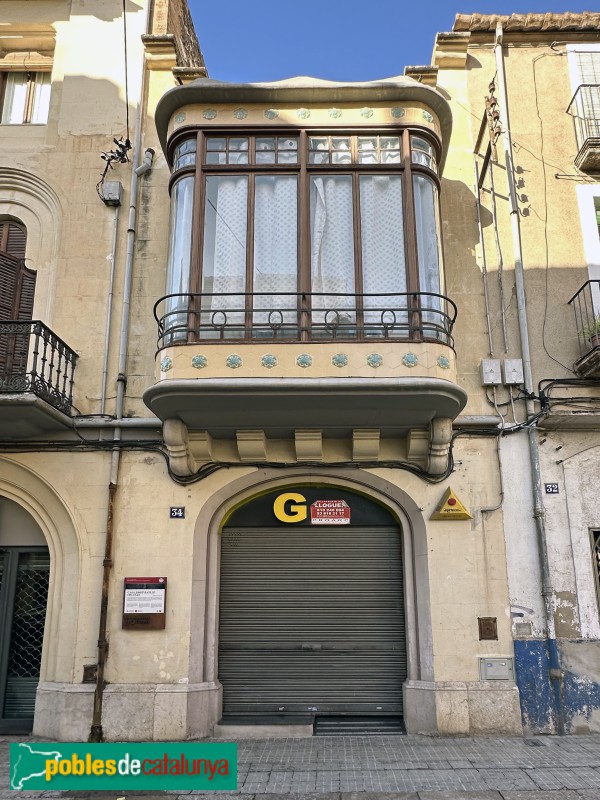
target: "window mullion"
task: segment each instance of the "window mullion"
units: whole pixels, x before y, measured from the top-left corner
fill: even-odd
[[[298,293],[298,304],[297,308],[300,337],[300,341],[307,341],[310,337],[311,318],[310,317],[312,284],[310,253],[310,191],[309,176],[307,167],[308,157],[308,136],[306,130],[301,130],[299,144],[299,161],[300,165],[299,188],[300,197],[299,212],[299,271],[297,289]]]
[[[354,170],[352,175],[353,179],[353,192],[354,200],[353,205],[354,227],[354,253],[355,275],[355,302],[356,316],[357,336],[360,340],[364,335],[364,300],[363,296],[364,288],[363,273],[362,250],[362,238],[360,184],[360,172]]]
[[[198,295],[202,290],[202,254],[201,250],[204,238],[203,233],[204,227],[206,194],[205,179],[201,167],[203,159],[204,141],[204,133],[200,130],[197,135],[196,156],[196,162],[194,176],[194,197],[192,215],[191,253],[190,260],[190,281],[188,289],[190,296],[188,304],[189,315],[188,334],[188,340],[193,342],[199,339],[201,299]]]
[[[402,146],[404,169],[403,194],[404,202],[405,235],[407,264],[407,291],[409,292],[407,305],[409,310],[410,340],[422,340],[422,326],[420,310],[420,299],[418,295],[419,289],[419,274],[417,236],[411,161],[410,130],[404,129],[402,139]]]
[[[248,339],[252,339],[252,322],[254,301],[254,297],[253,293],[254,289],[253,273],[254,267],[254,233],[255,211],[255,176],[254,172],[250,172],[248,176],[247,222],[246,243],[246,275],[245,288],[246,292],[245,297],[245,325],[244,338]]]

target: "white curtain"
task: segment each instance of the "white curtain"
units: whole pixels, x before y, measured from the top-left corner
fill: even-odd
[[[399,294],[406,292],[406,268],[402,200],[402,177],[398,175],[365,175],[360,177],[360,193],[363,293],[373,296],[364,298],[366,332],[370,335],[380,335],[383,331],[383,322],[397,325],[391,332],[397,334],[406,329],[407,313],[399,309],[406,307],[406,298]],[[378,293],[400,293],[395,297],[381,297]]]
[[[313,324],[321,327],[329,322],[338,322],[340,332],[344,331],[344,326],[355,322],[355,298],[339,296],[355,293],[353,208],[352,201],[352,178],[347,175],[327,175],[311,178],[310,196],[311,228],[311,292],[323,292],[323,297],[313,297]]]
[[[439,211],[437,187],[429,178],[416,174],[413,179],[419,270],[419,283],[421,292],[441,293],[443,288],[441,281],[441,262],[440,249],[441,245],[439,223]],[[439,326],[443,325],[443,320],[439,312],[442,308],[440,299],[432,297],[422,298],[422,305],[431,309],[423,311],[422,317],[425,336],[436,336]]]
[[[13,72],[7,74],[2,116],[2,124],[23,124],[25,116],[27,97],[27,85],[28,81],[26,72]]]
[[[32,102],[31,118],[27,121],[33,124],[45,124],[48,118],[51,84],[51,72],[37,72],[31,78],[28,72],[11,72],[6,75],[6,86],[1,120],[3,124],[22,124],[26,121],[27,107],[28,86],[31,82],[33,95]]]
[[[253,316],[253,324],[268,334],[272,333],[269,323],[281,324],[280,334],[295,334],[297,322],[296,301],[298,264],[297,237],[298,216],[297,209],[297,177],[293,175],[271,176],[259,176],[255,177],[254,250],[253,286],[255,308],[267,311],[257,311]],[[278,293],[289,293],[288,297],[272,297]],[[272,309],[274,313],[269,321],[269,313]]]
[[[50,83],[51,76],[50,72],[36,73],[35,80],[31,123],[36,124],[46,124],[48,117],[50,100],[51,82]]]
[[[224,324],[228,335],[239,337],[243,335],[246,282],[247,212],[248,176],[207,176],[206,181],[206,193],[202,276],[202,292],[209,294],[202,301],[202,324],[207,332],[218,336],[218,325]]]
[[[188,176],[178,181],[173,187],[171,199],[170,227],[166,294],[184,294],[190,292],[190,268],[192,217],[194,190],[194,177]],[[165,326],[171,329],[170,340],[186,338],[188,323],[188,297],[174,297],[166,300],[164,312],[166,313]],[[182,314],[174,313],[181,310]]]

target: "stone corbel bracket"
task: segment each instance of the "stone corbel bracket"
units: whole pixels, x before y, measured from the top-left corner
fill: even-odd
[[[407,437],[407,461],[414,463],[433,475],[441,475],[446,471],[448,464],[448,457],[452,433],[452,420],[448,418],[436,418],[430,423],[429,428],[414,428],[409,430]]]
[[[429,438],[429,449],[428,472],[433,475],[442,475],[446,470],[448,466],[448,459],[452,433],[452,420],[448,418],[436,418],[430,423]]]
[[[180,419],[167,419],[163,424],[163,436],[169,459],[170,468],[173,474],[182,477],[191,476],[196,470],[196,463],[191,453],[190,448],[188,430],[185,424]]]
[[[144,34],[142,40],[144,45],[146,62],[148,69],[153,70],[170,70],[177,66],[177,60],[176,37],[172,34]]]
[[[444,69],[464,69],[467,61],[467,50],[470,40],[470,32],[442,32],[437,34],[434,47],[432,62],[436,67]]]

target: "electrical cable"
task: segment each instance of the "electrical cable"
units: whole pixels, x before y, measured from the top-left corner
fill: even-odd
[[[124,50],[125,80],[125,95],[126,117],[127,143],[130,150],[130,132],[129,109],[128,75],[128,57],[127,34],[126,9],[126,0],[122,0],[123,18]]]
[[[80,436],[81,442],[61,441],[31,441],[26,444],[16,441],[0,441],[0,452],[19,453],[51,452],[81,452],[102,451],[111,452],[116,449],[134,452],[151,452],[159,454],[164,458],[169,476],[177,484],[186,486],[197,482],[222,469],[245,467],[287,469],[298,467],[297,462],[225,462],[206,464],[195,473],[189,476],[180,476],[173,473],[170,464],[168,452],[158,444],[147,440],[86,440]],[[392,460],[360,462],[303,462],[302,466],[314,468],[383,469],[398,469],[409,472],[430,484],[439,484],[446,480],[454,470],[454,444],[457,438],[464,436],[498,437],[513,434],[534,424],[547,411],[540,411],[527,421],[514,426],[491,429],[466,428],[454,431],[449,444],[447,469],[442,474],[434,475],[412,463]]]

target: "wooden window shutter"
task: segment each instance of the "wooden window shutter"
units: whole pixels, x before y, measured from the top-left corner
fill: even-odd
[[[24,261],[13,257],[4,252],[0,252],[0,321],[18,320],[23,321],[32,319],[36,277],[36,272],[26,267]]]
[[[19,259],[24,259],[26,250],[26,230],[24,226],[10,221],[0,222],[0,251]]]
[[[36,272],[26,267],[23,256],[16,257],[0,249],[0,322],[13,321],[27,322],[32,320],[36,277]],[[29,344],[29,326],[21,330],[0,330],[0,378],[3,382],[10,381],[11,376],[24,373],[26,369]],[[11,223],[2,223],[1,243],[24,253],[25,236],[24,229]],[[18,231],[16,236],[10,235],[12,226]]]

